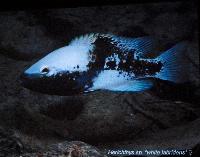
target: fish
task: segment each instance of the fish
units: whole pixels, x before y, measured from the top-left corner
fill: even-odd
[[[46,94],[54,95],[67,96],[87,93],[102,90],[106,90],[116,92],[141,92],[150,89],[154,86],[153,79],[157,79],[164,80],[179,84],[188,81],[188,77],[187,70],[188,66],[186,58],[184,54],[187,48],[187,42],[179,42],[169,49],[162,52],[156,57],[149,57],[156,49],[155,39],[149,36],[145,36],[133,38],[119,36],[109,33],[105,34],[101,33],[90,33],[79,36],[73,39],[65,46],[55,50],[47,55],[25,70],[20,76],[21,83],[23,87],[34,91]]]

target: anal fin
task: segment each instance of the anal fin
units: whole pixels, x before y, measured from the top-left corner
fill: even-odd
[[[122,84],[115,86],[110,86],[108,90],[114,91],[129,92],[137,92],[146,90],[151,88],[153,85],[152,81],[148,80],[143,80],[143,79],[141,80],[130,80],[126,82],[125,82]]]

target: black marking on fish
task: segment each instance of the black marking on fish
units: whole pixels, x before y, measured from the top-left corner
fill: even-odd
[[[117,47],[119,46],[116,40],[113,40],[111,36],[103,36],[99,35],[95,42],[93,43],[95,46],[94,50],[90,52],[90,56],[91,60],[87,66],[89,67],[89,71],[96,71],[95,75],[97,75],[100,71],[105,70],[118,70],[120,73],[125,72],[135,77],[139,77],[149,75],[155,75],[158,71],[159,73],[163,65],[161,62],[151,62],[137,58],[135,59],[134,57],[137,53],[135,49],[130,50],[124,49],[124,51],[121,47]],[[117,65],[116,60],[110,60],[106,62],[106,58],[110,57],[114,57],[114,54],[117,54],[120,61]],[[104,65],[106,65],[106,68],[104,68]]]
[[[89,81],[90,79],[88,76],[87,72],[80,72],[78,71],[71,73],[68,71],[64,71],[66,72],[60,72],[55,75],[56,76],[50,77],[44,76],[33,78],[35,77],[31,76],[29,77],[28,75],[24,76],[21,76],[22,84],[23,86],[27,88],[32,89],[39,92],[48,94],[65,95],[71,95],[84,93],[85,90],[87,90],[87,88],[91,87],[91,82]],[[85,86],[87,85],[88,87],[86,88]],[[25,81],[22,80],[25,79]],[[28,78],[28,83],[27,81]]]
[[[113,51],[113,46],[109,43],[111,43],[111,39],[106,37],[100,36],[98,36],[98,37],[94,43],[93,43],[95,47],[93,51],[90,51],[90,56],[91,60],[88,64],[87,66],[88,66],[90,70],[96,71],[98,72],[103,69],[105,63],[105,59],[110,55],[112,55]]]
[[[138,59],[134,59],[133,54],[134,53],[128,52],[127,55],[123,56],[118,56],[122,58],[120,58],[120,62],[117,68],[116,69],[120,71],[124,71],[130,73],[134,73],[135,77],[139,77],[148,75],[152,75],[151,76],[160,71],[162,67],[162,63],[160,62],[151,62],[143,60]]]

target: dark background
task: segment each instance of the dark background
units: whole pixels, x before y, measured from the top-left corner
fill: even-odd
[[[96,3],[87,3],[76,1],[72,4],[62,1],[45,3],[33,1],[22,3],[26,5],[16,4],[9,2],[1,6],[0,19],[0,156],[18,156],[19,153],[29,156],[33,156],[40,152],[49,152],[50,154],[54,152],[67,155],[65,151],[74,144],[80,145],[81,149],[86,150],[86,156],[100,156],[109,149],[118,147],[121,148],[155,149],[160,148],[166,149],[167,148],[181,149],[185,148],[194,150],[194,154],[198,154],[200,141],[199,74],[199,51],[197,2],[193,1],[155,1],[151,2],[143,1],[124,2],[104,1],[99,1]],[[72,38],[90,32],[108,33],[110,32],[117,35],[129,37],[135,37],[147,35],[154,36],[159,42],[158,50],[162,51],[166,50],[178,42],[187,40],[189,43],[187,53],[187,57],[190,62],[190,83],[180,85],[176,85],[157,80],[153,89],[140,93],[115,93],[102,91],[80,96],[68,97],[51,96],[30,91],[20,86],[19,75],[28,67],[34,63],[39,59],[53,50],[66,45]],[[82,141],[97,147],[95,148],[82,143],[73,141]],[[57,148],[60,141],[63,147]],[[98,149],[98,153],[94,151]]]
[[[46,0],[34,1],[35,0],[24,1],[16,0],[14,3],[12,0],[8,0],[1,3],[1,7],[0,8],[3,10],[20,10],[37,9],[41,9],[48,8],[46,9],[53,8],[61,8],[72,7],[76,7],[87,6],[85,7],[92,6],[100,6],[110,5],[115,6],[113,5],[128,4],[136,4],[153,3],[157,2],[161,3],[170,2],[187,2],[187,0],[103,0],[99,1],[81,0],[72,0],[64,1],[66,0],[50,1]],[[189,2],[191,3],[195,2],[197,5],[198,1],[197,0],[193,0]]]

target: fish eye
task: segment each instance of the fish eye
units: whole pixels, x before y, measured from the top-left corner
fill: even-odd
[[[49,72],[49,68],[47,67],[43,67],[40,69],[41,73],[48,73]]]

